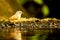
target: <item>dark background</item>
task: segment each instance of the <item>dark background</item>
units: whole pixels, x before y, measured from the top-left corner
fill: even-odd
[[[43,13],[41,11],[42,6],[46,4],[48,6],[49,10],[49,14],[46,16],[44,17],[48,18],[46,17],[53,18],[59,18],[60,20],[60,5],[59,7],[60,3],[59,0],[43,0],[44,4],[40,4],[42,5],[36,3],[33,1],[29,1],[27,2],[23,5],[26,10],[30,13],[30,11],[27,9],[31,6],[32,6],[36,9],[32,12],[31,13],[32,15],[34,12],[35,16],[35,17],[40,18],[44,18]],[[40,11],[37,10],[40,8]]]

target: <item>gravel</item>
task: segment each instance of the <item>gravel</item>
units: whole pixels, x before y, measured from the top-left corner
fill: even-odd
[[[18,28],[19,26],[20,30],[24,30],[25,29],[26,31],[35,29],[34,30],[39,30],[41,29],[44,30],[44,29],[51,29],[51,28],[60,28],[60,20],[53,20],[53,19],[47,21],[42,19],[41,20],[35,20],[36,21],[10,22],[10,21],[0,21],[0,29],[3,29],[4,27],[7,27],[7,28]],[[42,21],[41,21],[42,20]]]

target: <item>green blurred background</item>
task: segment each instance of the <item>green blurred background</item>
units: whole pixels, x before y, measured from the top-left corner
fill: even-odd
[[[58,0],[0,0],[0,18],[8,18],[13,15],[16,11],[20,10],[24,12],[22,16],[23,17],[30,17],[43,18],[49,17],[54,18],[52,17],[59,18],[60,18],[59,13],[59,9],[58,11],[59,7],[59,3],[60,3]]]

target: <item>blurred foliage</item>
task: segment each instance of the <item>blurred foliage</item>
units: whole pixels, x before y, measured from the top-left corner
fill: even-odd
[[[8,18],[9,15],[10,13],[10,16],[12,12],[13,12],[11,7],[5,0],[1,0],[0,3],[0,15],[6,17],[7,16]],[[8,14],[8,13],[9,13],[9,14]]]
[[[29,1],[29,0],[0,0],[0,19],[1,17],[9,18],[10,16],[12,16],[16,11],[20,10],[24,12],[24,14],[22,15],[23,17],[28,17],[32,15],[31,13],[29,14],[29,12],[27,12],[27,10],[22,5]],[[47,16],[49,12],[49,9],[48,6],[46,5],[43,6],[42,11],[44,16]],[[37,4],[42,5],[44,4],[43,0],[32,0],[37,3]],[[31,6],[29,10],[31,10],[33,13],[36,13],[34,12],[34,7],[32,6],[32,7]],[[33,14],[33,15],[36,15],[36,14]],[[31,15],[30,15],[31,14]]]
[[[31,37],[31,40],[45,40],[48,36],[50,30],[42,30],[38,31],[38,30],[34,32],[36,32],[34,36]]]
[[[45,17],[46,16],[49,14],[49,9],[47,5],[44,5],[42,9],[42,11]]]
[[[24,16],[28,16],[27,12],[26,11],[21,4],[16,1],[18,0],[0,0],[0,16],[3,17],[8,18],[13,15],[16,11],[20,10],[24,12],[23,16],[26,17]]]
[[[43,0],[34,0],[35,2],[39,4],[43,4]]]
[[[19,4],[23,4],[27,2],[29,0],[16,0]]]
[[[42,1],[44,0],[34,0],[35,2],[41,5],[45,4],[44,5],[42,8],[42,12],[44,16],[47,16],[49,13],[49,9],[47,5]]]
[[[25,9],[26,9],[30,16],[35,17],[39,15],[40,17],[38,18],[42,17],[46,17],[49,13],[49,7],[45,4],[43,0],[30,0],[32,1],[28,1],[23,5]]]

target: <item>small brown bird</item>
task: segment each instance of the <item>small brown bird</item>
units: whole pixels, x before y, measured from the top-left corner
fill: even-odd
[[[20,20],[22,13],[22,11],[17,11],[13,16],[8,19],[10,20]]]

